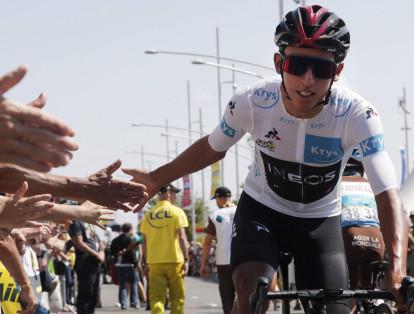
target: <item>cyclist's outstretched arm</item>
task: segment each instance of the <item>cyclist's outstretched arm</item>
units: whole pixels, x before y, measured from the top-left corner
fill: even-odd
[[[169,183],[187,174],[195,172],[202,169],[211,164],[225,157],[225,151],[219,152],[214,150],[210,145],[208,141],[208,136],[205,136],[194,143],[175,159],[151,172],[145,171],[141,169],[136,169],[126,168],[122,169],[125,173],[132,176],[134,182],[138,182],[145,185],[147,189],[146,190],[149,199],[156,194],[160,187]]]
[[[390,189],[376,195],[376,201],[378,209],[378,213],[381,225],[381,230],[383,234],[386,249],[389,255],[390,269],[389,275],[386,279],[387,288],[395,295],[398,304],[402,304],[403,300],[398,292],[403,278],[406,274],[406,265],[408,238],[408,224],[406,215],[403,206],[396,189]]]

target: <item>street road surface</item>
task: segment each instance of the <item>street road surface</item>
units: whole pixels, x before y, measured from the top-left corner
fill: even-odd
[[[214,281],[210,281],[204,280],[198,277],[186,277],[185,280],[186,295],[185,306],[185,313],[194,314],[217,314],[222,313],[221,307],[221,303],[218,290],[218,283]],[[103,285],[101,293],[102,304],[102,308],[98,308],[96,311],[97,314],[103,314],[122,313],[135,311],[147,313],[144,308],[138,309],[132,309],[122,310],[114,305],[118,302],[118,287],[114,285]],[[280,310],[274,310],[272,304],[271,309],[268,313],[281,313]],[[292,313],[304,313],[301,311],[292,311]]]

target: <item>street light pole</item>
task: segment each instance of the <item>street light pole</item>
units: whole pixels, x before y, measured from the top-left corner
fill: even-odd
[[[239,155],[238,148],[238,144],[236,141],[235,148],[235,160],[236,166],[235,164],[236,170],[236,198],[238,201],[239,197],[239,190],[240,186],[239,179],[239,158],[238,153]],[[232,72],[232,86],[233,96],[235,95],[237,87],[235,80],[235,72],[234,68],[235,66],[236,65],[232,64],[233,69]]]
[[[201,177],[202,193],[202,197],[203,205],[205,205],[205,190],[204,173],[204,167],[201,171]],[[203,128],[202,111],[200,107],[199,110],[199,114],[200,138],[203,137]],[[203,218],[205,224],[207,222],[205,218],[205,213],[203,213]]]
[[[190,190],[191,188],[190,201],[191,216],[192,226],[192,240],[195,241],[196,233],[196,225],[195,227],[196,222],[195,215],[196,215],[195,210],[194,191],[193,176],[194,175],[190,174]],[[187,93],[188,115],[188,129],[189,145],[190,147],[192,143],[191,136],[191,130],[192,126],[191,119],[191,106],[190,83],[191,82],[187,81]]]
[[[282,21],[284,16],[284,4],[283,0],[279,0],[279,21]],[[294,4],[301,4],[301,6],[306,6],[306,0],[292,0],[296,3]]]
[[[405,142],[406,160],[406,164],[407,174],[411,173],[410,172],[409,150],[408,139],[408,132],[410,129],[408,125],[407,116],[407,115],[411,113],[407,110],[406,97],[406,89],[407,88],[403,87],[403,95],[402,99],[399,100],[399,105],[403,112],[404,116],[404,125],[405,126],[400,129],[403,130],[405,134]]]

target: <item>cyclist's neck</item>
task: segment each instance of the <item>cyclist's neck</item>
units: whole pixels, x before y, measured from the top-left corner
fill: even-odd
[[[318,115],[323,109],[325,107],[321,104],[322,105],[316,105],[312,104],[308,105],[302,104],[297,104],[293,102],[293,101],[288,95],[286,91],[283,87],[283,86],[279,89],[281,90],[282,98],[282,102],[286,112],[293,117],[300,119],[311,119]]]

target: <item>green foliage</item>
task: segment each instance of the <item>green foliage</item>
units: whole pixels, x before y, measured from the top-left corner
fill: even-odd
[[[196,227],[204,227],[204,215],[206,215],[207,209],[206,205],[204,204],[202,199],[198,197],[195,201],[195,211],[196,217],[195,219],[196,223]],[[186,234],[189,241],[193,241],[192,234],[192,225],[191,208],[187,208],[189,209],[185,209],[187,216],[189,224],[189,226],[186,230]],[[200,234],[196,234],[196,240],[198,240],[200,236]]]

